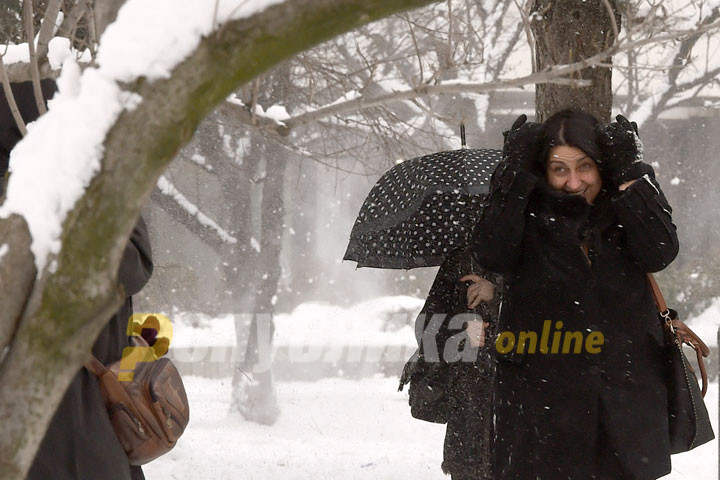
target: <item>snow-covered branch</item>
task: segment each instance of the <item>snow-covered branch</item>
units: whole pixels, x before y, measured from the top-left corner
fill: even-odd
[[[157,185],[160,192],[169,197],[189,215],[206,228],[210,230],[225,243],[233,244],[237,243],[237,239],[224,229],[217,224],[214,220],[205,214],[194,204],[175,188],[175,187],[164,175],[160,177]]]
[[[375,95],[357,95],[343,101],[337,101],[325,106],[310,110],[280,121],[275,118],[250,113],[247,107],[236,102],[228,102],[224,108],[231,109],[239,119],[245,123],[258,126],[264,130],[281,135],[286,136],[295,128],[313,123],[329,117],[357,112],[379,106],[384,106],[421,97],[447,94],[484,93],[495,90],[545,83],[580,86],[588,86],[586,81],[572,77],[573,74],[589,67],[607,65],[607,59],[615,55],[637,49],[649,45],[673,41],[690,37],[695,38],[701,34],[720,29],[720,21],[711,20],[694,28],[674,31],[659,35],[652,35],[615,44],[609,48],[593,56],[577,62],[557,66],[521,77],[506,79],[499,79],[486,82],[450,82],[433,85],[422,85]]]

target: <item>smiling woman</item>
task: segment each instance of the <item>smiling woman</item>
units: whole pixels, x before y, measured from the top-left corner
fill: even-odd
[[[600,124],[591,114],[566,109],[550,117],[544,124],[528,123],[522,115],[507,133],[502,160],[492,177],[490,190],[474,233],[473,250],[479,266],[502,274],[508,285],[499,319],[495,400],[494,478],[499,479],[655,479],[671,471],[666,387],[663,379],[662,332],[646,274],[664,269],[677,255],[678,243],[669,205],[655,179],[652,167],[642,161],[642,149],[635,127],[623,117],[608,125]],[[533,351],[533,334],[552,324],[572,332],[603,332],[602,349],[586,349],[571,355],[543,355]],[[511,348],[511,339],[530,340],[529,348]],[[538,344],[547,349],[550,328]],[[559,352],[561,332],[556,331],[552,337]]]

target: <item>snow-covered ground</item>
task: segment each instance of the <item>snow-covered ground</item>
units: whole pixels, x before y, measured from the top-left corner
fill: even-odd
[[[245,421],[239,414],[229,412],[231,378],[211,379],[188,375],[185,381],[191,404],[191,424],[174,451],[144,467],[148,480],[217,479],[405,479],[445,479],[440,467],[445,426],[415,420],[410,416],[406,392],[397,392],[398,379],[379,376],[357,380],[326,378],[316,382],[302,381],[277,382],[277,388],[282,414],[274,426],[265,426]],[[289,315],[278,318],[275,342],[286,345],[310,342],[307,331],[326,332],[313,338],[321,344],[343,345],[362,336],[366,345],[394,338],[402,343],[415,340],[406,325],[388,320],[406,310],[419,309],[423,303],[408,297],[388,297],[346,308],[308,302]],[[718,443],[714,441],[685,454],[673,456],[673,471],[665,480],[696,479],[718,479]],[[207,333],[215,328],[189,328],[175,316],[174,344],[189,345],[193,340],[218,346],[233,337],[233,322],[226,319],[215,323],[224,333],[214,337]],[[691,322],[713,344],[720,316],[717,303]],[[715,430],[718,433],[718,383],[713,382],[705,399]]]
[[[358,381],[339,379],[326,379],[316,382],[282,382],[277,385],[282,414],[275,426],[264,426],[245,421],[237,414],[228,414],[231,380],[216,380],[191,377],[185,379],[191,403],[192,415],[188,430],[173,451],[145,467],[146,477],[150,480],[212,479],[222,480],[309,479],[426,480],[446,478],[440,469],[445,426],[415,420],[410,415],[405,392],[397,392],[397,379],[375,378]],[[673,456],[673,473],[663,478],[669,480],[708,480],[717,478],[717,442],[713,441],[685,454]],[[706,398],[716,433],[717,425],[718,384],[713,382]]]
[[[717,297],[704,312],[690,320],[688,323],[695,333],[709,346],[713,346],[718,345],[717,333],[720,326],[720,297]],[[712,359],[713,362],[718,359]]]

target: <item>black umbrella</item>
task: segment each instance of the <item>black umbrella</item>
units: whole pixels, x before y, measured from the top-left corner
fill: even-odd
[[[487,194],[491,174],[502,155],[501,150],[487,149],[461,149],[436,153],[402,162],[385,173],[373,187],[365,201],[355,222],[344,259],[356,261],[359,267],[394,268],[410,268],[440,265],[445,257],[454,250],[468,246],[483,198]]]

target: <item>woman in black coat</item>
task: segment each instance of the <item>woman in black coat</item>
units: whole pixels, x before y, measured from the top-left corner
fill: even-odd
[[[655,180],[653,169],[642,161],[642,147],[635,126],[619,115],[617,121],[603,126],[589,114],[568,110],[556,114],[543,124],[527,123],[522,115],[507,134],[503,160],[493,174],[491,189],[474,234],[473,248],[479,265],[503,274],[507,286],[498,328],[495,416],[494,469],[496,479],[584,480],[591,479],[654,479],[671,472],[666,392],[662,371],[662,329],[646,274],[664,269],[678,254],[678,242],[669,204]]]
[[[453,480],[493,480],[490,448],[492,429],[492,389],[495,370],[492,351],[493,345],[487,345],[483,338],[492,336],[497,322],[499,307],[499,295],[494,295],[496,287],[501,288],[501,277],[493,272],[481,270],[474,262],[470,250],[456,250],[441,265],[422,309],[415,322],[419,350],[406,365],[401,380],[401,389],[415,375],[422,376],[424,381],[413,388],[430,390],[419,394],[413,406],[413,415],[423,420],[447,424],[442,467],[443,472],[451,475]],[[423,400],[434,406],[430,409],[418,408]],[[435,402],[436,394],[441,400]]]

